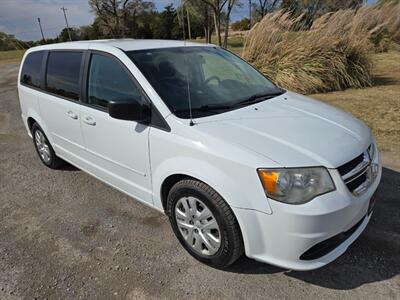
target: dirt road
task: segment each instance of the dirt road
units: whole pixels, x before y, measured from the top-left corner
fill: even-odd
[[[0,299],[64,299],[113,298],[117,299],[156,298],[247,298],[310,299],[314,298],[391,299],[400,299],[400,173],[385,166],[381,185],[376,195],[377,203],[373,217],[367,229],[342,257],[326,267],[310,272],[292,272],[244,259],[227,271],[220,271],[198,263],[185,252],[174,237],[166,217],[111,188],[92,177],[72,167],[59,171],[55,171],[45,168],[36,156],[33,146],[22,125],[16,87],[17,65],[2,65],[0,69]]]

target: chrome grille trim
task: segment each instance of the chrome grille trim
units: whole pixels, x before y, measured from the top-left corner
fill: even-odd
[[[353,181],[356,178],[363,174],[371,164],[371,160],[367,151],[364,151],[363,154],[363,161],[359,164],[353,169],[349,172],[343,175],[342,176],[342,177],[345,182],[345,183]],[[352,177],[357,176],[354,178]]]
[[[358,158],[362,155],[362,161],[352,169],[346,173],[341,175],[344,182],[348,188],[351,193],[355,196],[359,196],[367,190],[369,186],[373,183],[376,177],[378,170],[378,165],[373,162],[374,157],[370,157],[370,148],[374,147],[376,151],[375,144],[371,144]],[[359,183],[351,183],[359,178],[364,175],[366,179]],[[347,167],[352,161],[343,165],[337,169],[342,169]]]

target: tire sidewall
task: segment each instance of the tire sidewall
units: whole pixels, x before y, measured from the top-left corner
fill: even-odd
[[[217,205],[209,198],[211,198],[209,194],[198,187],[194,185],[184,184],[178,184],[178,186],[174,186],[171,190],[168,196],[168,215],[174,232],[182,246],[195,258],[204,263],[218,268],[226,265],[231,259],[231,250],[229,247],[229,242],[232,238],[227,225],[226,221]],[[211,256],[200,255],[191,248],[186,242],[177,225],[175,213],[175,206],[178,200],[183,197],[187,197],[192,196],[200,200],[209,208],[216,219],[220,230],[221,240],[221,245],[217,253]]]
[[[55,160],[56,158],[55,153],[46,135],[39,125],[38,125],[35,123],[32,127],[32,131],[31,129],[33,140],[34,146],[37,153],[42,163],[51,168],[54,166]],[[50,160],[49,162],[45,162],[42,158],[38,149],[36,143],[35,135],[36,131],[40,131],[42,133],[45,138],[50,151]]]

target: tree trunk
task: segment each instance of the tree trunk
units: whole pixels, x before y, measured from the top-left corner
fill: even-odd
[[[204,22],[206,26],[206,41],[209,45],[211,42],[211,34],[212,34],[210,13],[209,14],[209,9],[206,5],[204,8],[205,9],[204,14],[205,18],[205,22]]]
[[[221,46],[222,44],[221,33],[221,29],[220,16],[219,12],[214,11],[214,21],[216,34],[218,45]]]
[[[232,10],[235,3],[235,0],[228,0],[228,5],[226,13],[225,21],[224,42],[224,48],[227,48],[228,44],[229,27],[230,21],[230,15]]]
[[[228,13],[225,20],[224,36],[224,40],[223,47],[226,49],[228,45],[227,46],[228,40],[229,28],[230,18]]]
[[[251,29],[252,25],[252,4],[251,0],[249,0],[249,6],[248,4],[249,8],[249,29]]]
[[[187,18],[188,32],[188,37],[190,41],[192,39],[191,34],[190,20],[189,11],[188,7],[186,7]]]

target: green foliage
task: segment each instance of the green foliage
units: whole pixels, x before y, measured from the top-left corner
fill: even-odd
[[[241,31],[248,30],[250,27],[250,20],[248,18],[244,18],[244,19],[237,21],[231,24],[231,26],[232,30],[237,31]]]
[[[69,32],[71,36],[72,41],[81,40],[81,30],[80,30],[77,28],[71,27],[73,28],[69,28]],[[66,29],[65,27],[61,32],[58,37],[58,41],[61,42],[65,42],[70,41],[70,40],[67,27]]]
[[[12,35],[2,32],[0,32],[0,51],[6,51],[19,49],[23,49],[23,46],[21,46],[19,41]]]
[[[181,25],[180,27],[177,13],[172,4],[166,6],[163,11],[159,14],[155,20],[153,30],[153,34],[155,38],[164,39],[182,39],[183,35],[183,31]]]

